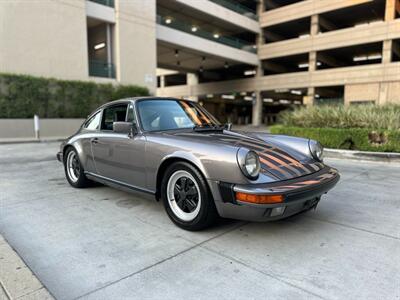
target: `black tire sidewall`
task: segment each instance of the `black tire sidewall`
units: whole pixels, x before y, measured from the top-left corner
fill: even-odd
[[[83,167],[79,158],[79,156],[77,152],[73,147],[70,147],[65,151],[63,160],[65,175],[70,185],[76,188],[80,188],[85,187],[88,185],[88,180],[85,175]],[[70,152],[73,152],[71,151],[75,152],[75,154],[78,159],[80,166],[80,173],[77,181],[73,182],[70,178],[68,174],[67,167],[67,159]]]
[[[184,229],[193,231],[200,230],[209,226],[214,222],[217,216],[216,211],[215,204],[212,196],[210,192],[207,184],[204,178],[200,172],[194,167],[190,164],[185,162],[176,162],[169,167],[164,174],[161,186],[161,197],[166,211],[170,219],[178,226]],[[190,221],[184,221],[180,219],[175,215],[170,206],[168,202],[167,192],[167,188],[168,182],[172,174],[179,170],[183,170],[189,172],[194,178],[196,180],[199,187],[201,196],[200,209],[199,213],[194,220]]]

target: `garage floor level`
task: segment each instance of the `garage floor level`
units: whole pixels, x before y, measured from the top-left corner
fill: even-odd
[[[0,145],[0,232],[22,258],[49,291],[58,299],[268,299],[400,299],[400,164],[395,164],[331,159],[326,162],[340,170],[342,178],[336,188],[323,198],[317,210],[289,219],[273,223],[249,223],[227,220],[208,230],[196,233],[186,232],[173,226],[160,203],[141,199],[126,193],[102,186],[79,190],[71,188],[65,179],[62,165],[54,159],[58,148],[58,143],[34,144]]]

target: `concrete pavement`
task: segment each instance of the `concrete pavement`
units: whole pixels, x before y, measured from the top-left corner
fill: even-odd
[[[260,298],[283,299],[400,299],[400,218],[400,164],[331,159],[327,162],[341,171],[342,179],[336,188],[324,197],[316,211],[274,223],[250,223],[227,220],[208,230],[196,233],[183,231],[171,224],[160,203],[144,200],[130,194],[102,186],[79,190],[71,188],[65,180],[61,164],[55,161],[56,143],[0,145],[0,231],[42,283],[58,299],[177,299],[193,298],[250,299]]]

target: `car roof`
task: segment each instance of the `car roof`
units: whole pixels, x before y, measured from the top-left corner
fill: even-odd
[[[193,102],[192,100],[175,98],[173,97],[166,97],[146,96],[142,96],[140,97],[132,97],[120,99],[109,102],[106,103],[97,108],[96,110],[102,109],[107,106],[130,101],[130,102],[134,102],[146,100],[177,100],[182,101]]]
[[[116,104],[129,102],[133,102],[147,100],[176,100],[181,101],[194,102],[194,101],[186,99],[180,98],[182,99],[171,97],[166,97],[146,96],[142,96],[138,97],[132,97],[124,98],[108,102],[98,107],[89,114],[87,118],[89,118],[94,114],[100,110],[102,110],[107,107]]]

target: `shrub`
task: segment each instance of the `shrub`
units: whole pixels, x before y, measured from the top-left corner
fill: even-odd
[[[375,130],[364,128],[349,128],[345,129],[339,128],[307,128],[288,126],[276,125],[270,127],[271,133],[302,137],[318,140],[323,145],[329,148],[344,149],[368,151],[387,152],[400,152],[400,130]],[[384,139],[374,139],[375,134],[376,135]]]
[[[366,128],[394,130],[400,130],[400,105],[386,105],[384,106],[370,105],[334,106],[324,105],[322,106],[317,106],[300,108],[290,112],[288,111],[283,112],[280,116],[280,122],[287,126],[295,126],[309,128],[311,127],[316,128],[328,127],[326,128]]]
[[[84,118],[93,110],[97,107],[106,102],[126,97],[143,96],[149,95],[148,89],[143,87],[132,85],[123,85],[101,84],[90,82],[61,80],[51,79],[22,75],[0,74],[0,118],[30,118],[37,113],[40,117],[47,118]]]

